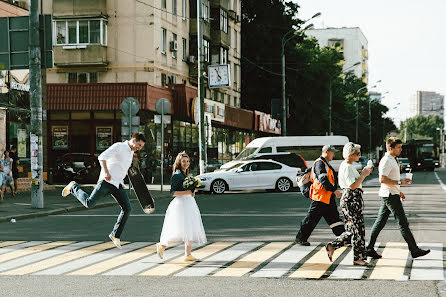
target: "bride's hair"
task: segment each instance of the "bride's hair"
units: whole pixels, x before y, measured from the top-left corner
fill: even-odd
[[[182,158],[186,157],[187,158],[190,160],[190,158],[188,154],[184,151],[183,151],[179,153],[176,158],[173,166],[172,175],[176,173],[177,169],[181,171],[182,171],[181,162]],[[189,173],[189,168],[188,168],[185,173],[187,176]]]

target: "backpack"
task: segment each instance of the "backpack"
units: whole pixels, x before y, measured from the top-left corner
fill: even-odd
[[[297,174],[296,180],[301,192],[304,197],[309,198],[310,198],[310,188],[312,184],[311,177],[312,168],[310,167],[303,172]]]

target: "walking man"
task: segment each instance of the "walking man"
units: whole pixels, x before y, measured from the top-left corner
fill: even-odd
[[[375,243],[380,232],[384,227],[392,212],[399,225],[400,231],[407,244],[413,258],[422,257],[431,251],[420,249],[417,245],[410,229],[409,224],[402,205],[402,201],[405,201],[406,197],[400,190],[400,185],[406,185],[410,183],[411,179],[406,179],[400,180],[400,169],[396,158],[401,154],[402,148],[402,141],[395,137],[390,137],[386,143],[387,152],[381,160],[379,164],[379,180],[381,184],[379,195],[381,199],[381,206],[379,210],[378,216],[371,230],[370,241],[367,248],[367,255],[375,259],[383,257],[378,254],[374,248]]]
[[[308,246],[311,244],[307,241],[312,232],[323,216],[335,235],[338,236],[342,234],[345,230],[344,224],[340,218],[335,199],[341,197],[341,192],[337,190],[338,184],[337,174],[329,163],[329,162],[333,160],[335,153],[339,151],[333,145],[325,145],[322,149],[322,154],[314,163],[311,175],[313,182],[310,189],[310,198],[312,199],[307,216],[302,220],[300,229],[296,236],[295,242],[301,245]]]
[[[72,193],[87,209],[93,207],[99,199],[107,195],[111,194],[120,206],[121,210],[114,227],[108,238],[112,240],[116,247],[121,248],[120,237],[126,222],[131,212],[131,206],[128,196],[123,188],[123,181],[132,163],[134,153],[142,148],[145,143],[144,133],[136,132],[129,141],[119,142],[114,144],[98,156],[101,167],[101,171],[97,185],[93,192],[89,195],[83,191],[75,181],[71,181],[62,191],[62,196],[65,197]]]

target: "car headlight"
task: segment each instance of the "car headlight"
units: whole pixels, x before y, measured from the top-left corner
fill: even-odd
[[[407,167],[411,167],[409,163],[407,166]]]

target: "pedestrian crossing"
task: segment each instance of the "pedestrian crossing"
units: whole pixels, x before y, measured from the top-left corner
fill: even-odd
[[[332,263],[328,258],[323,243],[313,243],[309,246],[302,246],[289,242],[211,242],[202,246],[195,247],[192,253],[199,260],[192,262],[184,262],[184,245],[172,246],[165,250],[163,260],[156,253],[156,245],[152,242],[122,242],[122,249],[118,249],[110,242],[88,241],[0,241],[0,275],[75,275],[79,276],[104,275],[113,276],[120,275],[154,277],[170,276],[191,277],[241,277],[307,279],[362,279],[385,280],[445,280],[444,257],[443,243],[423,243],[418,246],[424,249],[431,249],[431,253],[421,258],[412,259],[405,243],[396,242],[377,243],[376,247],[384,258],[372,261],[372,267],[353,266],[353,256],[351,247],[343,247],[335,251]]]

